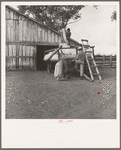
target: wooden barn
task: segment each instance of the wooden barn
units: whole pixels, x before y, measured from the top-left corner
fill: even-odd
[[[45,70],[46,68],[46,66],[44,62],[43,63],[44,51],[46,50],[58,47],[59,43],[60,41],[61,43],[61,34],[54,30],[46,26],[23,14],[19,12],[13,8],[9,6],[6,6],[6,69],[9,70],[35,70]],[[76,45],[74,46],[79,46],[79,43],[76,41],[72,39],[71,40],[71,44]]]

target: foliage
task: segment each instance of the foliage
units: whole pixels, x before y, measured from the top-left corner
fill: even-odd
[[[36,5],[38,6],[32,5],[19,5],[18,7],[20,12],[25,14],[29,16],[30,14],[34,17],[33,18],[42,23],[45,25],[49,26],[49,27],[54,29],[56,30],[60,30],[61,28],[65,28],[67,25],[69,20],[71,19],[75,21],[80,19],[81,17],[80,10],[86,6],[82,5],[49,5],[51,6],[47,5]]]
[[[111,16],[111,20],[114,21],[115,20],[116,22],[117,16],[117,12],[115,11],[114,10]]]

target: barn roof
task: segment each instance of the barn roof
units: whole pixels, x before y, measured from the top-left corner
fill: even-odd
[[[8,5],[5,6],[8,7],[10,9],[11,9],[16,12],[29,19],[33,21],[34,22],[35,22],[40,25],[46,28],[51,30],[51,31],[55,32],[60,35],[62,33],[60,33],[55,30],[48,27],[40,22],[39,22],[32,18],[23,14],[17,10],[12,7]],[[71,40],[75,42],[76,43],[81,44],[75,40],[71,38]]]

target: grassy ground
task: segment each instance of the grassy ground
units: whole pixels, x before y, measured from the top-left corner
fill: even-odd
[[[102,81],[96,80],[94,82],[90,82],[86,80],[81,80],[77,77],[73,77],[70,79],[62,81],[57,81],[53,75],[53,73],[47,73],[47,71],[7,71],[6,74],[6,118],[9,119],[115,119],[116,117],[116,68],[105,68],[100,70],[103,79]]]

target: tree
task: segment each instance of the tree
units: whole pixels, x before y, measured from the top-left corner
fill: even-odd
[[[19,5],[18,7],[20,12],[28,16],[32,15],[34,19],[35,19],[39,22],[40,22],[45,25],[50,27],[51,28],[52,28],[59,31],[60,29],[61,31],[61,29],[66,27],[70,19],[74,20],[72,21],[76,21],[80,20],[81,17],[80,10],[86,6],[82,5],[49,5],[51,6],[47,5],[36,5],[38,6],[32,5]]]
[[[117,12],[115,11],[114,10],[111,16],[111,20],[114,21],[115,20],[116,22],[117,16]]]

